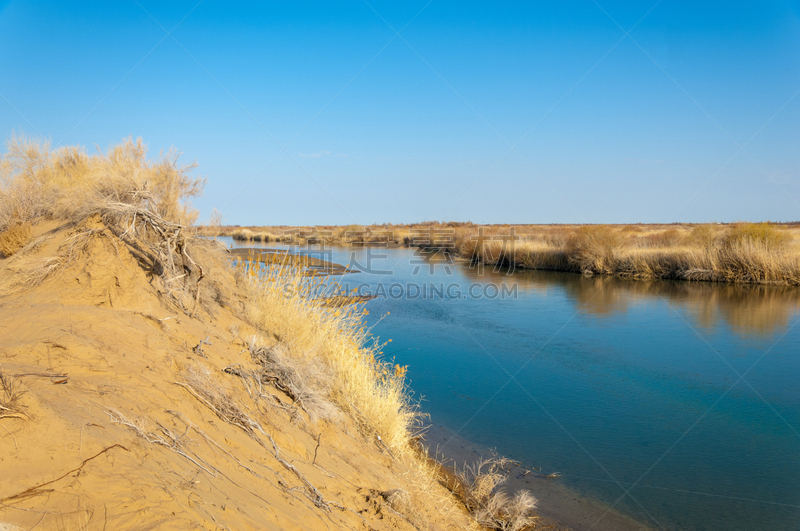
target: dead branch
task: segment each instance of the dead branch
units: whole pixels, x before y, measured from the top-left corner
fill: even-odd
[[[4,498],[0,499],[0,502],[4,502],[8,501],[36,495],[40,493],[37,492],[41,488],[54,483],[66,477],[71,474],[80,470],[90,461],[94,459],[116,447],[120,448],[126,451],[130,451],[127,448],[119,444],[115,444],[104,449],[93,456],[86,459],[76,468],[69,471],[55,479],[30,488],[17,494]]]

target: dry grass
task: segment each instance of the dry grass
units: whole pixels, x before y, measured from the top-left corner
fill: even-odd
[[[402,370],[380,359],[382,346],[370,333],[363,321],[365,311],[362,304],[332,307],[326,303],[327,295],[336,292],[338,288],[335,284],[319,278],[304,276],[297,267],[266,267],[258,273],[251,269],[251,297],[245,313],[248,320],[262,330],[274,336],[281,344],[279,351],[283,366],[292,365],[295,374],[313,374],[299,379],[313,382],[323,377],[325,395],[340,409],[358,421],[366,435],[378,437],[395,452],[404,453],[408,451],[412,428],[417,417],[416,408],[409,403]],[[275,367],[275,361],[267,361],[269,367]],[[293,379],[296,375],[286,374],[285,378]],[[257,350],[258,356],[263,356],[264,350]]]
[[[5,375],[0,370],[0,419],[5,418],[26,418],[23,405],[21,403],[21,398],[25,393],[22,389],[17,379],[9,375]]]
[[[466,465],[455,472],[456,491],[478,524],[486,528],[507,531],[520,531],[533,528],[536,523],[536,514],[537,500],[527,491],[519,491],[513,497],[498,488],[506,479],[506,471],[516,463],[506,459],[493,457],[488,459],[482,459],[471,465]]]
[[[334,377],[330,368],[322,364],[321,360],[314,358],[298,360],[289,356],[287,348],[281,344],[266,347],[257,337],[253,337],[248,345],[253,360],[259,368],[257,376],[261,383],[272,383],[287,394],[309,417],[312,422],[322,419],[329,421],[336,420],[341,413],[328,396]]]
[[[0,232],[0,257],[10,257],[25,246],[31,239],[31,226],[29,222],[15,223],[7,227],[4,231]]]

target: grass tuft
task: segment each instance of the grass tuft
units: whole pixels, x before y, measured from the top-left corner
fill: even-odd
[[[31,224],[28,222],[15,223],[7,227],[4,231],[0,232],[0,257],[6,258],[11,256],[24,247],[31,239]]]
[[[0,419],[5,418],[23,418],[27,417],[24,411],[24,407],[21,403],[21,399],[26,392],[22,390],[18,380],[11,376],[3,374],[0,370]]]
[[[534,528],[537,519],[535,512],[538,502],[534,496],[527,491],[519,491],[512,497],[498,487],[506,481],[506,471],[517,463],[505,458],[483,458],[471,465],[467,465],[455,471],[456,491],[478,524],[486,528],[507,531],[521,531]]]

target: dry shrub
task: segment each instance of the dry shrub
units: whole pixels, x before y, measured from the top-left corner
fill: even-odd
[[[791,236],[787,231],[783,230],[771,223],[739,223],[735,224],[723,240],[723,244],[728,247],[733,247],[748,242],[760,245],[769,250],[779,250],[784,248],[791,240]]]
[[[196,165],[178,166],[178,152],[162,153],[157,161],[147,161],[147,148],[141,140],[128,139],[119,145],[111,147],[105,154],[88,155],[82,148],[72,147],[51,150],[49,144],[13,136],[7,143],[7,150],[0,165],[0,228],[9,226],[15,221],[33,221],[43,218],[54,218],[68,220],[80,220],[94,213],[100,213],[107,204],[120,203],[144,208],[159,217],[177,224],[188,225],[195,221],[197,214],[185,201],[201,194],[205,180],[189,175]]]
[[[6,230],[0,232],[0,257],[10,257],[25,246],[31,240],[31,224],[27,222],[11,224]]]
[[[598,273],[609,274],[614,272],[614,256],[622,244],[622,239],[619,234],[610,227],[601,225],[597,226],[587,225],[578,228],[567,242],[567,251],[569,262],[579,269],[583,273]]]
[[[150,274],[160,278],[164,293],[187,313],[195,314],[200,302],[200,282],[204,276],[203,268],[191,256],[193,247],[200,245],[194,235],[187,230],[198,214],[188,203],[188,199],[201,193],[205,180],[191,176],[194,165],[178,166],[178,153],[171,151],[152,161],[146,159],[147,149],[141,140],[129,139],[103,153],[88,155],[83,149],[74,147],[51,150],[48,144],[14,137],[7,144],[7,150],[0,161],[0,229],[4,230],[19,222],[34,223],[46,219],[56,219],[79,224],[95,216],[119,239]],[[69,261],[60,255],[49,258],[43,272],[50,274]],[[101,231],[89,227],[85,232],[91,235],[100,235]]]
[[[329,397],[329,391],[332,387],[333,376],[329,367],[324,366],[317,358],[298,360],[290,357],[285,346],[280,344],[269,347],[264,346],[254,335],[249,344],[249,348],[253,361],[259,366],[260,372],[258,376],[262,383],[275,382],[280,389],[285,391],[299,407],[305,411],[313,422],[319,419],[334,420],[339,416],[339,410],[331,401]]]
[[[535,525],[536,519],[535,512],[538,502],[528,491],[519,491],[512,497],[497,487],[506,481],[507,470],[517,464],[505,458],[482,459],[455,472],[456,491],[478,524],[487,528],[508,531],[520,531],[531,528]]]
[[[687,238],[687,243],[707,249],[711,249],[717,245],[719,238],[721,232],[717,226],[713,224],[701,224],[692,228]]]

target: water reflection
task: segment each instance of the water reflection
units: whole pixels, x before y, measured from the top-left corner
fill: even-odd
[[[800,310],[800,288],[788,286],[756,285],[657,280],[628,280],[604,276],[586,276],[570,273],[539,271],[515,271],[512,275],[486,267],[480,275],[478,269],[464,264],[460,271],[469,279],[477,282],[516,283],[521,294],[527,291],[545,292],[557,288],[565,291],[570,298],[575,301],[579,312],[604,317],[631,311],[636,304],[656,299],[664,300],[672,306],[689,312],[694,322],[700,327],[711,329],[723,322],[739,335],[765,337],[771,336],[785,329],[794,315]]]

